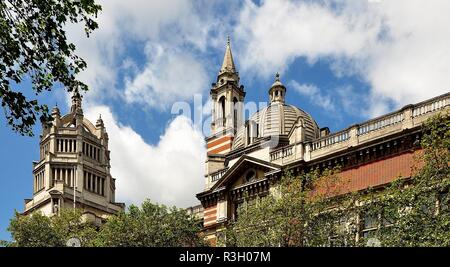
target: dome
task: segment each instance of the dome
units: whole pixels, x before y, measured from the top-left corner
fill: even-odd
[[[278,102],[271,102],[270,105],[253,114],[248,121],[257,127],[256,134],[253,131],[253,136],[257,136],[257,138],[269,137],[275,135],[283,136],[288,136],[288,135],[298,119],[302,120],[305,130],[305,141],[310,141],[318,137],[320,131],[318,125],[310,115],[304,111],[294,106],[276,101]],[[240,148],[245,146],[245,141],[246,127],[242,125],[238,130],[233,141],[232,149]]]

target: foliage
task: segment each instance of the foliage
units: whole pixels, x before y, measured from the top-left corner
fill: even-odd
[[[316,246],[339,245],[344,242],[352,242],[348,236],[353,231],[342,231],[343,225],[342,221],[352,210],[343,206],[352,204],[352,195],[345,195],[338,198],[328,196],[337,194],[336,183],[342,182],[337,175],[340,171],[336,169],[321,171],[315,170],[296,176],[289,172],[285,173],[273,193],[265,197],[253,199],[246,197],[244,203],[238,210],[238,219],[226,229],[226,246]],[[341,203],[340,209],[336,207],[336,203]]]
[[[38,212],[25,216],[16,212],[15,216],[11,221],[8,229],[11,233],[14,241],[10,243],[3,241],[4,246],[27,247],[51,247],[66,246],[66,242],[73,237],[80,239],[82,246],[111,247],[127,246],[134,247],[160,247],[203,246],[207,245],[199,234],[201,228],[199,220],[187,214],[185,210],[174,207],[170,208],[163,205],[154,204],[147,200],[143,203],[141,208],[131,205],[127,212],[121,212],[116,215],[111,215],[100,228],[85,220],[80,210],[62,209],[58,216],[47,217]]]
[[[201,228],[199,220],[187,214],[185,210],[174,207],[170,208],[164,205],[153,204],[148,200],[143,203],[141,209],[133,205],[129,207],[128,212],[122,212],[115,216],[111,216],[103,226],[95,242],[97,246],[118,247],[171,247],[194,246],[205,246],[203,239],[199,234]]]
[[[73,237],[77,237],[83,246],[87,246],[91,245],[91,241],[96,235],[96,227],[90,223],[84,221],[80,210],[62,209],[59,216],[48,217],[38,212],[33,213],[28,216],[24,216],[16,212],[14,217],[11,221],[8,229],[11,233],[14,241],[7,245],[17,247],[57,247],[66,246],[66,242]]]
[[[447,115],[437,115],[428,120],[423,129],[423,136],[421,142],[422,151],[418,156],[416,161],[418,166],[415,174],[409,180],[399,180],[394,182],[370,201],[362,207],[362,213],[377,219],[378,228],[373,235],[380,240],[382,246],[450,246],[450,199],[449,195],[450,175],[450,121]]]
[[[95,4],[94,0],[6,0],[0,2],[0,93],[1,103],[8,123],[14,130],[23,135],[33,135],[32,128],[36,121],[36,116],[40,114],[40,121],[43,123],[51,120],[47,105],[40,105],[36,99],[30,100],[19,89],[19,84],[29,79],[32,84],[32,90],[37,95],[44,91],[50,91],[56,83],[61,84],[69,92],[88,89],[87,85],[77,79],[76,75],[86,68],[86,62],[75,54],[75,45],[67,40],[66,33],[67,23],[83,23],[85,32],[87,36],[99,26],[93,19],[101,9],[100,5]]]

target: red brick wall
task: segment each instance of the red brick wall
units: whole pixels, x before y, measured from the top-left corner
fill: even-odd
[[[350,191],[354,191],[386,184],[399,177],[405,178],[410,177],[414,168],[412,168],[416,165],[415,155],[421,152],[415,151],[417,152],[406,152],[398,155],[368,163],[364,165],[342,171],[341,174],[348,190]]]
[[[401,154],[382,159],[367,163],[366,164],[342,170],[337,179],[326,179],[321,181],[318,186],[316,192],[332,195],[361,190],[370,187],[374,187],[386,184],[394,180],[399,177],[405,178],[411,176],[414,169],[421,166],[421,164],[417,162],[416,158],[421,151],[416,151],[414,152],[405,152]]]

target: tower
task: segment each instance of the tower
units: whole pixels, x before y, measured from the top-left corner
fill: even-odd
[[[211,173],[215,172],[220,169],[224,168],[224,155],[231,150],[233,140],[237,130],[243,121],[243,104],[245,95],[244,86],[239,84],[239,74],[236,69],[232,54],[230,40],[228,37],[224,58],[222,65],[218,74],[216,82],[212,83],[212,87],[210,91],[211,100],[213,104],[212,109],[211,135],[206,138],[207,150],[207,155],[205,175],[205,188],[209,188],[213,182],[209,178]]]
[[[238,128],[243,122],[243,104],[245,95],[244,86],[239,84],[239,74],[236,70],[231,49],[230,39],[228,38],[223,62],[215,83],[213,83],[210,92],[211,100],[213,104],[212,111],[211,135],[207,140],[208,155],[219,154],[224,154],[230,151],[232,140]]]
[[[82,96],[77,92],[72,95],[72,102],[70,113],[61,117],[59,107],[53,107],[51,114],[54,120],[49,124],[43,124],[40,139],[40,156],[39,161],[33,162],[33,199],[25,199],[25,210],[23,214],[28,214],[37,210],[48,216],[57,215],[61,208],[71,208],[75,207],[81,209],[87,218],[97,223],[101,223],[108,215],[116,213],[124,208],[124,203],[115,203],[115,180],[110,174],[110,152],[108,148],[108,135],[100,116],[95,125],[84,117],[82,107]]]

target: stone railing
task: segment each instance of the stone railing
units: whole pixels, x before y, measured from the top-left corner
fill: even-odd
[[[320,157],[328,153],[335,152],[353,146],[367,142],[371,140],[420,125],[431,115],[439,111],[450,107],[450,92],[426,101],[412,105],[406,106],[400,110],[368,121],[361,124],[355,125],[347,129],[315,140],[306,147],[306,151],[305,160],[310,160],[317,157]]]
[[[374,120],[369,121],[358,126],[357,134],[359,135],[363,135],[373,131],[379,130],[383,128],[388,127],[395,124],[400,123],[404,120],[404,111],[400,111]]]
[[[417,104],[413,107],[413,111],[412,114],[413,118],[432,112],[445,108],[445,107],[450,105],[450,94],[447,94],[442,97],[431,99],[425,102],[424,102]]]
[[[197,205],[195,206],[194,206],[186,208],[186,213],[189,215],[191,215],[199,219],[203,218],[203,214],[204,210],[202,205]]]
[[[319,149],[338,143],[344,142],[350,138],[350,131],[348,130],[342,130],[344,131],[337,132],[333,134],[320,138],[312,143],[311,148],[313,151]]]
[[[276,161],[276,160],[285,158],[289,157],[293,155],[293,149],[294,145],[289,145],[278,149],[271,152],[270,153],[270,161]]]
[[[211,174],[211,182],[214,182],[220,179],[225,173],[229,168],[228,167],[223,169],[222,169]]]

